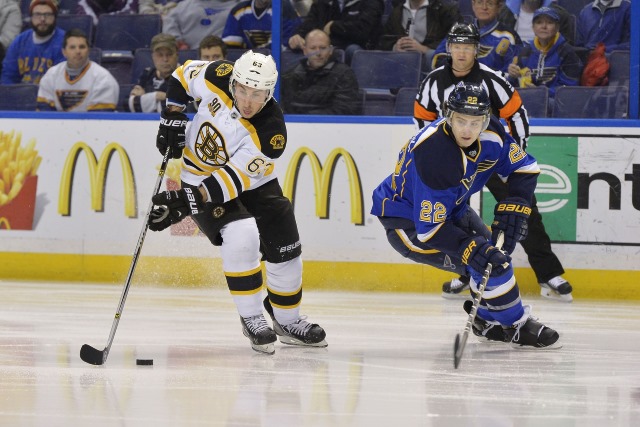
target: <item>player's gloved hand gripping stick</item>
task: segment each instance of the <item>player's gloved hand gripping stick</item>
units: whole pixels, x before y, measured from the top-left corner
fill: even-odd
[[[154,205],[151,200],[144,220],[142,229],[137,242],[126,280],[112,326],[108,340],[104,350],[99,350],[85,343],[80,350],[80,357],[84,362],[95,365],[101,365],[106,363],[111,346],[113,342],[114,338],[130,286],[132,277],[138,260],[148,227],[149,219],[151,213]],[[163,159],[154,188],[153,195],[158,194],[171,153],[171,146],[167,146],[165,150]]]
[[[454,345],[454,368],[457,369],[461,360],[468,337],[477,313],[477,310],[493,268],[493,265],[490,258],[486,264],[482,280],[478,287],[478,290],[475,296],[472,307],[469,313],[467,322],[461,339],[460,334],[456,334]],[[504,243],[504,234],[502,231],[498,233],[495,247],[500,251]],[[508,267],[508,261],[506,266],[502,265],[496,268],[504,269]]]

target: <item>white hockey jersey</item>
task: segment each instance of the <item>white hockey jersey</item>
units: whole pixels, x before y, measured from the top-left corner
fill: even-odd
[[[268,101],[264,108],[250,119],[243,118],[233,104],[233,99],[229,90],[229,81],[234,65],[227,61],[206,62],[202,61],[189,61],[175,70],[169,83],[167,105],[185,106],[192,98],[200,100],[199,108],[187,130],[187,141],[183,153],[181,179],[188,184],[197,186],[203,183],[209,194],[209,199],[217,203],[224,203],[239,196],[242,192],[259,187],[276,178],[274,171],[274,162],[284,151],[286,144],[286,128],[281,108],[274,99]]]
[[[69,76],[66,70],[67,61],[65,61],[50,68],[41,79],[37,96],[38,108],[42,110],[51,110],[76,112],[95,111],[115,111],[118,102],[119,92],[119,86],[116,80],[109,71],[91,60],[78,76],[73,79]]]

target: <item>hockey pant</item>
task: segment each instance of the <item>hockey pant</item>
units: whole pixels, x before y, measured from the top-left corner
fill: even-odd
[[[388,241],[395,250],[405,257],[419,263],[430,265],[439,269],[471,277],[470,286],[473,293],[477,292],[478,287],[483,275],[464,265],[459,257],[445,254],[432,248],[427,244],[418,240],[414,223],[410,220],[402,218],[378,217],[386,230]],[[490,277],[478,310],[478,315],[485,320],[499,323],[505,326],[510,326],[522,317],[524,313],[517,284],[513,272],[512,265],[501,276]],[[472,235],[481,235],[490,240],[491,233],[476,212],[472,209],[468,208],[462,218],[456,221],[456,225]]]
[[[262,297],[263,277],[260,261],[264,259],[266,270],[267,290],[277,321],[283,325],[291,323],[298,319],[302,292],[302,265],[300,240],[292,205],[284,196],[276,179],[260,187],[243,193],[240,197],[221,205],[207,203],[203,212],[193,217],[198,226],[214,245],[220,246],[224,272],[228,286],[240,315],[244,317],[254,316],[262,313]]]

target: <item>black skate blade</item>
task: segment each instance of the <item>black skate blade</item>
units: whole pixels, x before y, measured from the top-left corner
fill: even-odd
[[[462,354],[460,350],[460,336],[461,335],[457,334],[456,335],[454,343],[454,368],[457,369],[461,360]]]
[[[80,358],[85,362],[89,364],[96,365],[102,365],[104,362],[104,352],[94,348],[86,344],[81,347],[80,354]]]

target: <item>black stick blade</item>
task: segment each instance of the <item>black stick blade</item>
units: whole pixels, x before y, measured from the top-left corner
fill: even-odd
[[[456,335],[454,343],[454,368],[457,369],[461,360],[462,354],[460,350],[460,336],[461,335],[457,334]]]
[[[85,362],[94,365],[102,365],[104,362],[104,352],[94,348],[86,344],[81,347],[80,354],[80,358]]]

